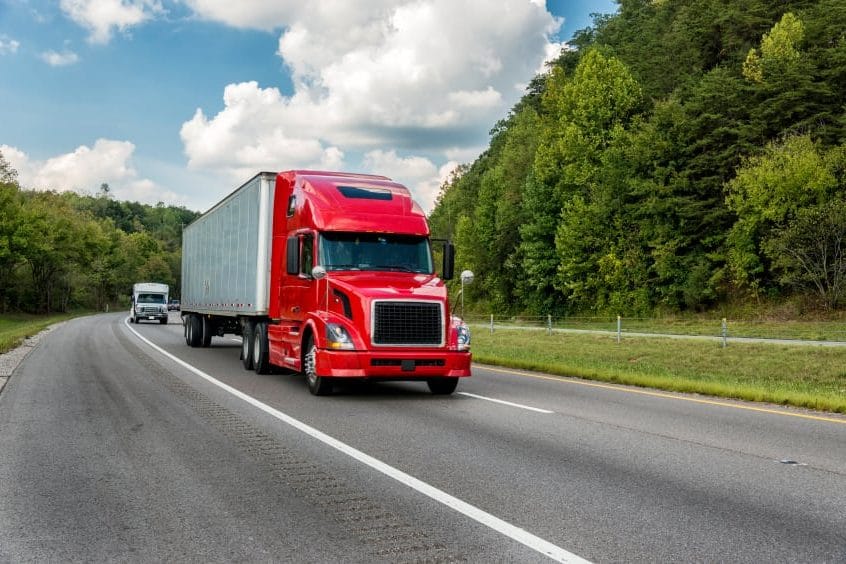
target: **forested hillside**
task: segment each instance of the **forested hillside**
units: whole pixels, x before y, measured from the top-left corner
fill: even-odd
[[[841,0],[806,1],[768,0],[621,0],[617,15],[598,17],[551,66],[548,75],[537,77],[512,112],[493,129],[489,148],[472,164],[461,167],[445,186],[430,217],[435,235],[455,239],[459,267],[474,270],[478,282],[466,290],[478,309],[541,314],[641,314],[712,309],[730,303],[778,303],[785,300],[822,312],[846,305],[846,31],[846,3]]]
[[[96,196],[86,196],[71,192],[24,191],[18,184],[15,172],[0,154],[0,314],[11,311],[38,313],[83,308],[127,307],[133,282],[152,281],[168,283],[178,293],[181,258],[181,228],[200,214],[182,208],[144,205],[130,202],[118,202],[109,197],[108,185],[103,185]]]

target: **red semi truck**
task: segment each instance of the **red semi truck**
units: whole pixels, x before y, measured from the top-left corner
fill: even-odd
[[[311,393],[319,395],[331,394],[336,379],[424,380],[433,394],[451,394],[460,378],[470,376],[470,334],[466,323],[451,314],[444,280],[453,277],[454,253],[451,243],[443,242],[443,268],[437,274],[426,216],[405,187],[382,176],[298,170],[277,173],[260,172],[183,230],[181,307],[186,343],[192,347],[209,347],[213,337],[234,334],[242,336],[241,358],[244,368],[267,374],[274,366],[304,373]]]

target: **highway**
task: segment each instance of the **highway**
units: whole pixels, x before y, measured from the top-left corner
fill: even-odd
[[[846,562],[846,416],[646,390],[481,366],[448,397],[430,395],[424,383],[345,384],[329,397],[311,397],[302,376],[288,373],[260,375],[242,369],[238,338],[214,338],[210,349],[187,348],[177,314],[168,325],[125,323],[125,313],[72,319],[47,335],[13,373],[0,395],[0,562],[52,561],[501,562],[763,562]]]

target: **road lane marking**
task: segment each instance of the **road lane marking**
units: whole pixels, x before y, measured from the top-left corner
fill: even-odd
[[[465,392],[457,392],[457,394],[492,402],[505,405],[528,410],[540,413],[549,414],[555,413],[552,411],[533,407],[507,401],[487,397]]]
[[[124,322],[127,328],[141,340],[156,351],[212,384],[281,421],[412,489],[542,554],[557,562],[580,564],[591,564],[587,560],[480,509],[352,447],[222,382],[163,349],[146,338],[129,325],[127,317]]]
[[[564,376],[549,376],[507,369],[496,368],[485,365],[474,365],[484,370],[538,379],[554,381],[563,383],[612,390],[622,392],[702,404],[750,411],[812,420],[833,423],[846,424],[846,419],[837,419],[837,418],[790,412],[767,408],[736,404],[727,402],[688,397],[668,393],[630,388],[622,385],[613,385],[568,378]]]

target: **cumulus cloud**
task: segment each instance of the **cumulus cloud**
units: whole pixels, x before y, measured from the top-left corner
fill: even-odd
[[[43,53],[39,56],[42,60],[51,66],[66,66],[74,64],[79,61],[79,56],[75,53],[67,50],[60,53],[55,51],[50,50]]]
[[[124,32],[133,26],[140,24],[163,12],[162,6],[159,0],[61,0],[60,6],[63,12],[76,23],[89,30],[90,34],[88,40],[92,43],[108,43],[115,29]]]
[[[4,35],[0,36],[0,55],[15,54],[20,47],[20,43],[16,40],[10,38]]]
[[[52,157],[42,161],[36,160],[17,148],[6,145],[0,145],[0,151],[13,168],[18,171],[20,185],[30,189],[45,190],[92,192],[97,190],[102,183],[108,183],[115,198],[122,200],[134,200],[150,203],[164,202],[175,203],[179,201],[179,197],[175,193],[164,190],[149,179],[140,178],[130,160],[136,147],[131,142],[102,139],[98,139],[92,147],[81,145],[71,152]]]
[[[454,161],[450,161],[439,167],[432,161],[424,157],[417,156],[401,157],[394,151],[375,150],[366,153],[363,160],[366,171],[387,176],[407,186],[411,191],[415,199],[426,212],[430,211],[443,183],[447,180],[452,172],[459,164]]]
[[[223,110],[208,117],[201,108],[182,126],[181,134],[190,167],[254,173],[260,163],[279,168],[325,162],[327,156],[370,152],[369,163],[391,164],[391,150],[430,156],[429,178],[438,178],[438,168],[448,156],[486,145],[488,130],[522,95],[514,85],[527,83],[546,60],[561,48],[550,39],[562,23],[547,12],[542,1],[512,0],[356,0],[313,0],[297,3],[270,3],[259,0],[186,0],[200,17],[238,27],[281,30],[277,52],[291,72],[294,91],[289,96],[272,87],[262,87],[253,81],[226,86]],[[438,192],[428,183],[419,203]]]

